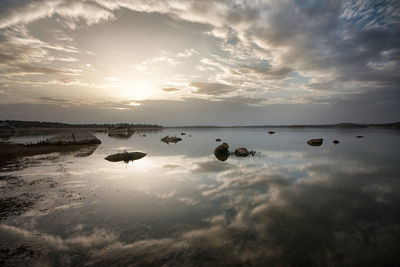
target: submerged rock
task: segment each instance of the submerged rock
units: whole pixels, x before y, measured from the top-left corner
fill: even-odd
[[[108,134],[109,137],[119,139],[127,139],[131,138],[134,133],[135,132],[120,132],[110,131]]]
[[[187,134],[183,132],[181,134],[182,136]]]
[[[333,142],[335,145],[339,143],[341,143],[337,140],[334,140]]]
[[[112,162],[116,162],[123,161],[126,163],[127,163],[130,161],[132,161],[140,159],[147,155],[146,153],[140,152],[124,152],[122,153],[118,153],[107,156],[105,159]]]
[[[37,145],[84,145],[101,144],[101,141],[95,136],[92,133],[88,132],[69,132],[67,133],[59,134],[59,135],[51,137],[47,139],[39,144]]]
[[[74,156],[77,157],[86,157],[92,155],[96,150],[98,146],[99,145],[92,145],[88,146],[85,146],[83,147],[79,150],[78,151]]]
[[[230,154],[229,149],[229,145],[226,143],[224,143],[218,146],[214,149],[214,154],[217,159],[221,161],[225,161],[229,158]]]
[[[250,152],[246,149],[248,148],[237,148],[235,151],[235,155],[238,157],[246,157],[250,155]]]
[[[218,138],[214,141],[219,142],[222,140],[219,138]]]
[[[182,140],[182,139],[177,137],[173,137],[166,136],[160,140],[168,144],[171,143],[176,143]]]
[[[364,136],[358,135],[360,136],[356,136],[356,138],[364,138]]]
[[[321,138],[319,139],[311,139],[307,141],[307,144],[311,146],[318,146],[322,145],[323,141],[323,139]]]
[[[275,134],[275,132],[274,131],[270,131],[267,133],[271,134]]]

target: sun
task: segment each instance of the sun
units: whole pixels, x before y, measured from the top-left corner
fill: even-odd
[[[125,100],[131,100],[140,101],[147,100],[151,98],[156,96],[158,89],[153,86],[151,86],[148,82],[144,81],[120,81],[119,83],[114,86],[115,91],[111,93],[118,95],[121,98]]]

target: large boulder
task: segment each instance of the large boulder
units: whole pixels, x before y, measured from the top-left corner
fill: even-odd
[[[307,141],[307,144],[311,146],[321,146],[323,142],[323,139],[321,138],[319,139],[311,139]]]
[[[51,137],[47,139],[43,142],[40,144],[49,145],[88,145],[101,144],[101,141],[95,136],[92,133],[88,132],[66,132],[68,133],[63,133],[56,136]]]
[[[116,162],[123,161],[126,163],[127,163],[130,161],[132,161],[140,159],[147,155],[146,153],[140,152],[124,152],[122,153],[118,153],[107,156],[105,159],[112,162]]]
[[[225,161],[229,158],[230,154],[229,149],[229,145],[226,143],[224,143],[218,146],[214,149],[214,154],[217,159],[221,161]]]

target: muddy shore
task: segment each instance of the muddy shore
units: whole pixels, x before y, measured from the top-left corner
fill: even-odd
[[[7,142],[0,142],[0,166],[5,164],[9,161],[18,158],[28,156],[33,156],[43,154],[48,154],[56,152],[66,152],[77,151],[94,145],[71,145],[67,146],[57,145],[51,145],[31,146],[27,146],[19,144]]]

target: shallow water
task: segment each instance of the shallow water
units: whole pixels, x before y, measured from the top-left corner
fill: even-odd
[[[57,153],[24,158],[4,167],[0,172],[1,214],[0,237],[1,264],[13,266],[22,263],[57,266],[74,265],[112,265],[219,266],[223,265],[262,266],[400,266],[398,251],[400,240],[400,131],[383,129],[274,129],[277,134],[269,135],[265,129],[169,129],[157,132],[138,132],[129,137],[110,137],[105,133],[94,133],[103,143],[95,149],[68,153]],[[258,152],[254,157],[242,158],[231,157],[225,162],[218,161],[213,154],[213,149],[222,142],[215,142],[216,137],[228,143],[231,150],[243,146]],[[147,157],[127,164],[104,161],[107,155],[124,151],[146,151]],[[10,137],[9,140],[22,143],[36,141],[47,137],[43,135]],[[159,140],[166,135],[182,137],[182,142],[166,144]],[[318,147],[307,146],[306,141],[311,138],[324,138],[324,143]],[[331,142],[335,139],[341,141],[337,146]]]

